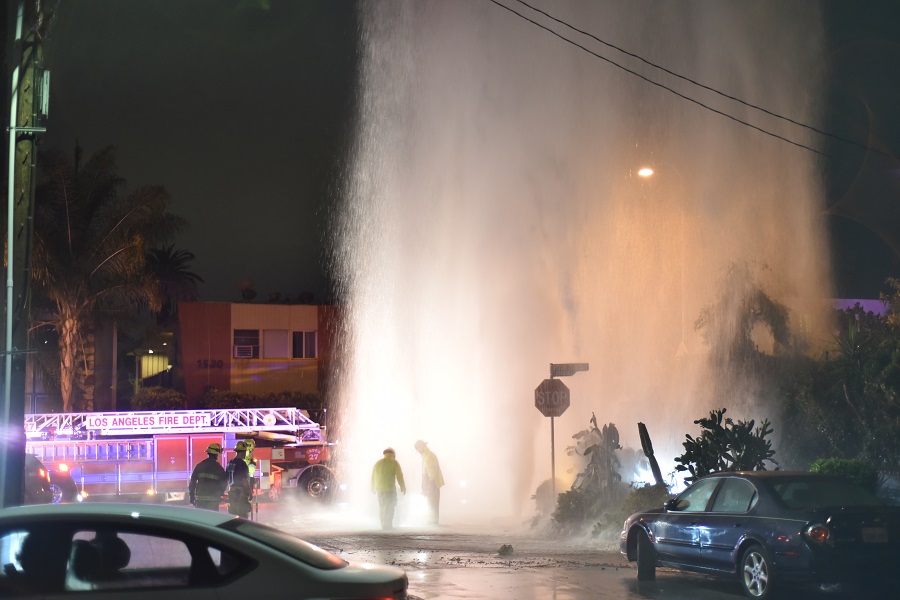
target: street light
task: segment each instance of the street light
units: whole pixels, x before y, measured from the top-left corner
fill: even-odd
[[[685,298],[684,268],[685,256],[684,237],[685,223],[684,225],[685,211],[684,206],[680,206],[680,259],[679,263],[680,267],[680,285],[681,289],[680,298],[681,320],[680,342],[676,352],[676,357],[681,358],[687,354],[687,349],[685,341]],[[645,166],[638,170],[638,175],[643,178],[647,179],[653,176],[655,172],[651,167]],[[677,176],[681,179],[680,173],[675,169]]]

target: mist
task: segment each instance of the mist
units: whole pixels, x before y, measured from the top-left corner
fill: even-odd
[[[555,423],[556,476],[571,484],[575,466],[564,451],[595,413],[599,423],[616,423],[623,447],[640,449],[637,422],[646,422],[663,474],[671,473],[685,433],[697,433],[694,420],[723,405],[734,418],[764,418],[777,402],[752,385],[730,385],[709,365],[708,348],[693,325],[703,308],[715,302],[729,265],[751,263],[765,292],[790,308],[792,323],[803,322],[812,344],[825,324],[831,285],[822,216],[822,189],[814,154],[683,99],[578,48],[489,2],[364,2],[356,149],[337,223],[336,269],[347,311],[340,373],[342,470],[357,507],[376,518],[368,479],[385,446],[395,448],[411,492],[398,511],[398,525],[418,524],[419,458],[413,442],[424,439],[440,460],[447,483],[442,493],[441,522],[453,525],[525,519],[535,512],[531,496],[551,472],[550,423],[534,407],[534,389],[549,375],[549,363],[585,362],[591,369],[566,378],[572,405]],[[668,69],[797,121],[816,123],[822,22],[812,3],[710,2],[552,2],[540,6],[563,20]],[[808,131],[677,79],[548,20],[515,1],[505,4],[642,76],[717,110],[805,145],[816,146]],[[655,171],[649,178],[637,174],[645,166]]]

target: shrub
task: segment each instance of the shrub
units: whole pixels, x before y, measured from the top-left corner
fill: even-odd
[[[571,531],[578,530],[584,525],[588,518],[588,513],[593,501],[584,489],[570,489],[558,495],[557,508],[553,511],[552,518],[559,526],[564,531]]]
[[[633,488],[626,497],[621,506],[621,512],[625,518],[635,513],[661,507],[670,495],[668,487],[664,485],[657,485],[646,484],[642,486]]]
[[[325,426],[324,404],[320,396],[316,393],[284,391],[285,392],[259,394],[226,390],[209,389],[202,398],[201,403],[204,408],[217,409],[268,408],[294,407],[306,411],[313,420]]]
[[[180,409],[184,408],[185,402],[185,395],[173,389],[156,386],[139,389],[131,398],[131,407],[135,410],[167,410]]]
[[[706,475],[715,472],[765,470],[765,462],[778,463],[772,458],[776,452],[771,447],[771,441],[765,438],[773,431],[769,420],[763,420],[759,427],[754,428],[755,420],[735,422],[723,416],[727,409],[711,410],[709,417],[696,420],[703,430],[695,439],[688,434],[684,443],[685,453],[675,459],[677,472],[689,471],[690,477],[685,477],[685,483],[689,484]]]
[[[830,458],[821,458],[811,463],[810,472],[839,476],[850,480],[875,494],[878,490],[878,473],[874,466],[865,461],[856,459]]]

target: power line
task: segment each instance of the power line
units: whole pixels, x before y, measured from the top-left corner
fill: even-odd
[[[652,80],[645,76],[593,51],[546,26],[501,3],[497,0],[487,0],[497,6],[506,10],[524,20],[595,57],[606,62],[623,71],[700,107],[764,134],[787,143],[827,158],[833,158],[831,155],[758,126],[715,108],[662,84]],[[642,60],[648,64],[667,72],[665,69],[607,43],[611,47]],[[832,134],[823,134],[859,147],[858,143],[841,138]],[[581,31],[548,15],[548,17],[567,26],[576,31]],[[525,3],[521,3],[542,14],[547,15]],[[865,149],[875,152],[884,153],[861,145]],[[767,112],[751,104],[747,105]],[[790,121],[786,116],[781,118]],[[727,97],[725,93],[720,94]],[[593,37],[589,34],[584,34]]]
[[[519,3],[557,23],[588,37],[606,46],[667,74],[725,98],[768,115],[816,133],[859,148],[890,156],[888,153],[871,148],[867,145],[820,129],[808,124],[793,119],[726,93],[680,74],[646,59],[639,55],[628,51],[618,46],[600,38],[587,31],[578,28],[554,16],[543,10],[529,4],[523,0],[515,0]]]

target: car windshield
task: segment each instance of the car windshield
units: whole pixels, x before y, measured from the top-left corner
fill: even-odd
[[[339,557],[325,550],[291,535],[271,527],[254,522],[236,519],[222,525],[223,528],[229,529],[282,552],[304,563],[321,569],[330,570],[341,568],[349,564]]]
[[[858,507],[883,506],[882,502],[871,493],[859,486],[845,480],[834,478],[800,477],[779,479],[770,483],[773,489],[786,507],[796,509],[811,509],[827,507]]]

